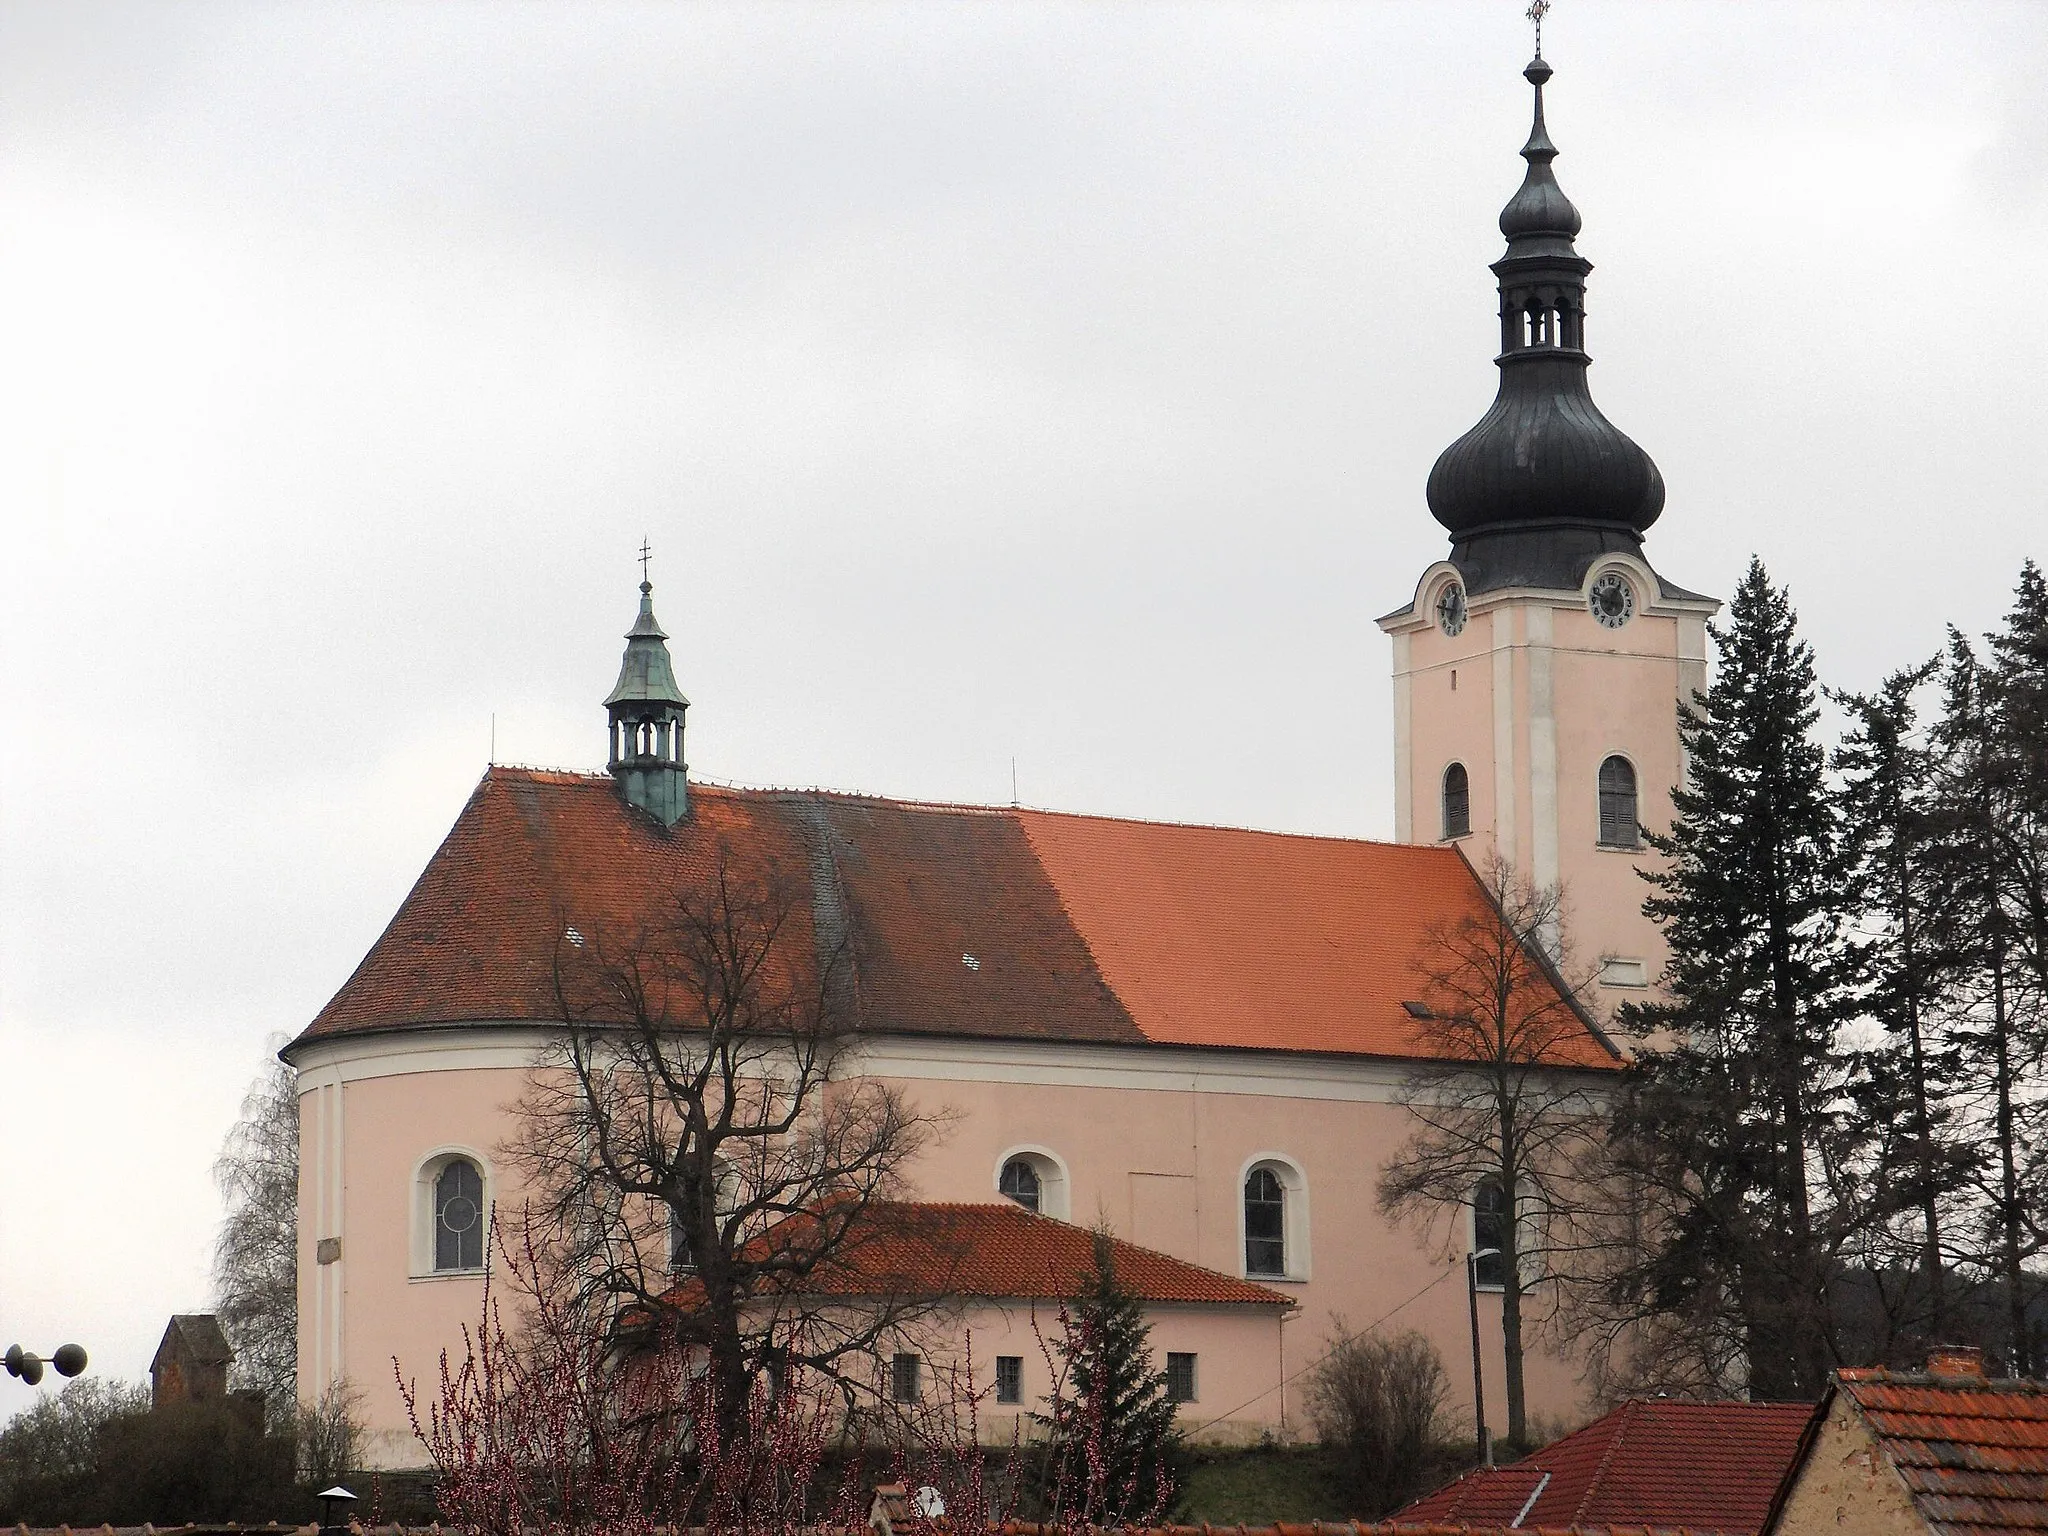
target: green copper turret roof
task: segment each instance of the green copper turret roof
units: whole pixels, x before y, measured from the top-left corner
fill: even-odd
[[[606,707],[624,703],[658,702],[687,707],[688,702],[677,683],[666,641],[667,637],[652,611],[651,582],[642,580],[639,612],[626,636],[627,644],[617,682],[604,702]]]

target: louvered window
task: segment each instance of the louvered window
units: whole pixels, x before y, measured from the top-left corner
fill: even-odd
[[[1442,793],[1442,837],[1447,840],[1467,836],[1470,831],[1470,802],[1469,777],[1466,768],[1461,763],[1453,763],[1444,771]]]
[[[1639,844],[1637,780],[1633,766],[1621,756],[1610,756],[1601,765],[1598,778],[1599,810],[1599,841],[1603,846],[1632,848]]]

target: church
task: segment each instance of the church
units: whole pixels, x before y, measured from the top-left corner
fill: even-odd
[[[285,1054],[300,1083],[299,1383],[307,1397],[343,1380],[360,1392],[373,1465],[419,1464],[391,1363],[424,1382],[479,1314],[489,1213],[520,1195],[504,1149],[531,1065],[565,1027],[553,969],[560,944],[640,921],[718,858],[801,873],[803,932],[851,958],[845,1002],[861,1071],[949,1120],[950,1133],[917,1155],[911,1194],[961,1227],[978,1259],[970,1320],[994,1402],[1027,1412],[1047,1386],[1018,1320],[1077,1262],[1083,1228],[1106,1222],[1141,1293],[1186,1428],[1220,1441],[1305,1435],[1304,1376],[1339,1323],[1421,1329],[1461,1377],[1469,1346],[1465,1261],[1484,1213],[1419,1231],[1380,1216],[1374,1181],[1409,1129],[1402,1088],[1433,1047],[1417,1027],[1426,937],[1489,901],[1479,870],[1496,854],[1566,899],[1573,952],[1593,972],[1581,1035],[1557,1052],[1558,1072],[1611,1075],[1622,1055],[1602,1023],[1657,982],[1664,953],[1641,907],[1642,828],[1667,826],[1683,765],[1675,709],[1705,683],[1707,622],[1719,604],[1663,579],[1644,551],[1665,496],[1657,467],[1591,400],[1580,216],[1554,177],[1539,51],[1522,183],[1500,216],[1498,398],[1434,465],[1426,497],[1451,546],[1379,625],[1392,641],[1397,840],[1376,842],[817,791],[753,790],[692,781],[685,751],[687,707],[645,579],[607,714],[606,771],[595,774],[490,767],[380,939]],[[1530,1411],[1557,1422],[1584,1417],[1586,1391],[1568,1350],[1528,1355]],[[1480,1295],[1488,1396],[1500,1402],[1499,1299]],[[914,1355],[882,1364],[893,1390],[918,1390]]]

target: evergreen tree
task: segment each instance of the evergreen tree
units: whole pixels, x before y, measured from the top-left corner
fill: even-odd
[[[1798,639],[1792,606],[1754,559],[1731,604],[1728,625],[1713,629],[1721,659],[1711,691],[1681,709],[1679,729],[1690,762],[1690,783],[1675,790],[1673,829],[1648,839],[1666,860],[1644,909],[1660,923],[1672,951],[1664,1003],[1624,1010],[1630,1028],[1668,1033],[1672,1048],[1643,1055],[1616,1117],[1624,1164],[1653,1204],[1640,1258],[1615,1282],[1649,1313],[1683,1314],[1716,1297],[1741,1339],[1752,1396],[1784,1399],[1817,1397],[1835,1360],[1827,1286],[1835,1253],[1870,1216],[1855,1177],[1867,1131],[1847,1105],[1856,1065],[1836,1041],[1847,997],[1846,874],[1841,832],[1826,781],[1812,652]]]
[[[1864,1009],[1884,1033],[1856,1102],[1880,1139],[1874,1171],[1888,1202],[1910,1216],[1908,1233],[1876,1226],[1862,1256],[1885,1305],[1885,1354],[1917,1357],[1928,1344],[1955,1340],[1956,1299],[1941,1235],[1954,1196],[1967,1182],[1977,1158],[1956,1109],[1962,1065],[1956,1043],[1943,1028],[1948,976],[1940,944],[1929,940],[1941,923],[1934,752],[1920,731],[1915,697],[1939,666],[1938,658],[1889,676],[1874,695],[1834,694],[1849,717],[1849,730],[1835,754],[1857,911]],[[1905,1295],[1886,1295],[1900,1245],[1910,1254]]]
[[[1986,1154],[1964,1258],[1992,1279],[2003,1303],[2004,1354],[2011,1373],[2029,1375],[2044,1363],[2027,1320],[2032,1287],[2026,1266],[2045,1241],[2037,1210],[2048,1163],[2048,1138],[2036,1082],[2048,1043],[2048,793],[2040,775],[2048,759],[2048,726],[2041,714],[2048,697],[2048,596],[2038,569],[2026,566],[2004,631],[1991,636],[1989,664],[1953,629],[1943,671],[1943,711],[1934,733],[1941,755],[1938,841],[1944,895],[1934,933],[1953,972],[1954,1031],[1971,1069],[1966,1084]]]
[[[1117,1278],[1110,1233],[1100,1228],[1094,1234],[1092,1268],[1063,1313],[1064,1331],[1054,1346],[1059,1358],[1059,1383],[1047,1414],[1033,1416],[1047,1433],[1046,1520],[1057,1523],[1106,1525],[1155,1522],[1171,1510],[1182,1482],[1185,1447],[1164,1372],[1154,1368],[1142,1300]]]

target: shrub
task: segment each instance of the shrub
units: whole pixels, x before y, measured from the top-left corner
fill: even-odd
[[[1413,1330],[1385,1338],[1346,1334],[1340,1318],[1329,1351],[1310,1375],[1307,1394],[1310,1415],[1324,1443],[1337,1452],[1360,1515],[1372,1519],[1389,1512],[1429,1490],[1440,1462],[1449,1379],[1443,1360],[1431,1341]]]

